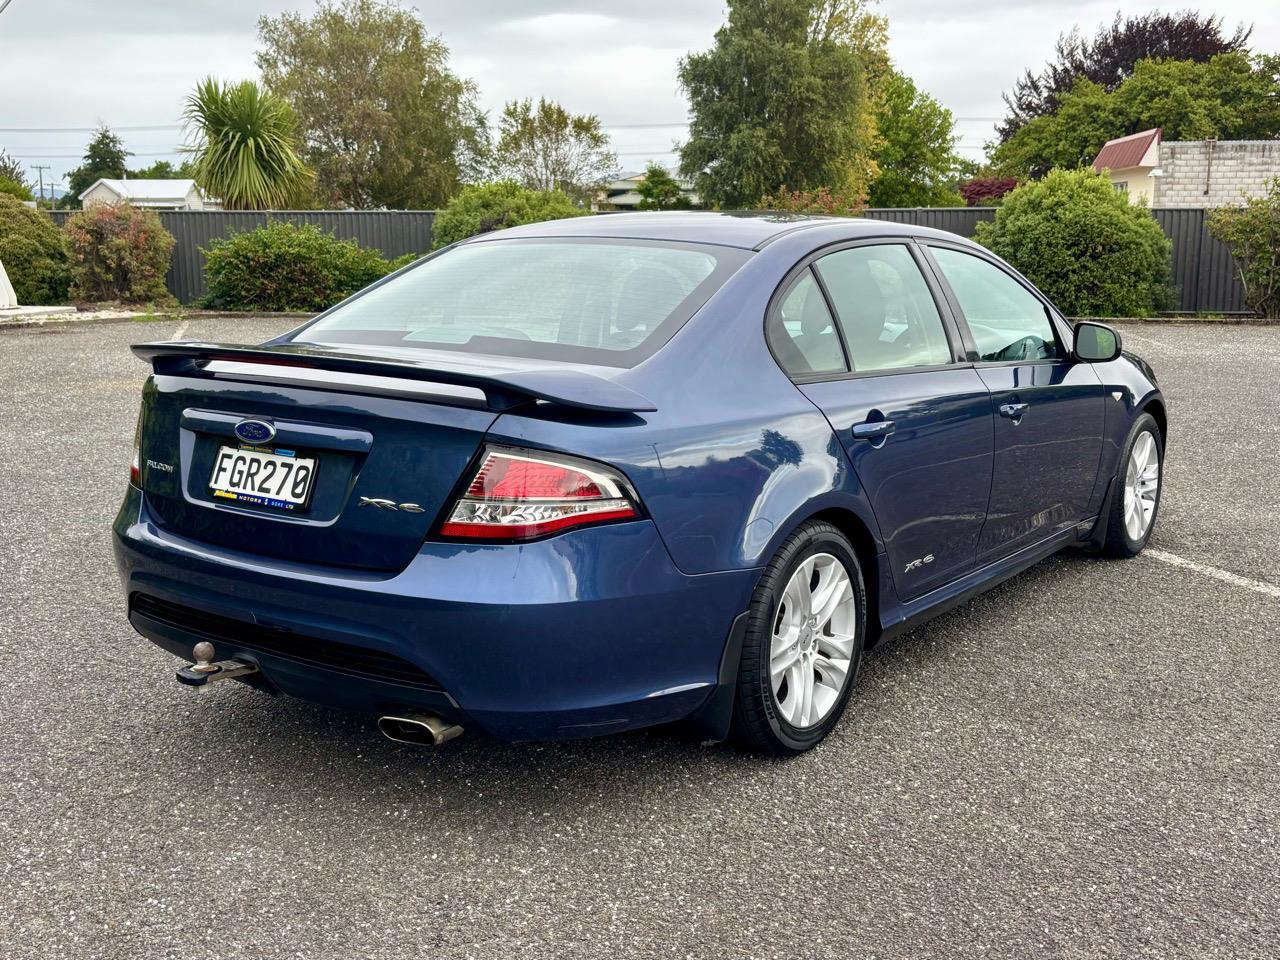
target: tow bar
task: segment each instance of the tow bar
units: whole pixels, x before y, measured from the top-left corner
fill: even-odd
[[[215,662],[216,651],[213,644],[207,641],[202,641],[193,646],[192,655],[195,662],[178,670],[175,678],[182,684],[197,687],[203,687],[214,681],[239,678],[258,673],[259,669],[256,664],[234,659],[229,659]]]

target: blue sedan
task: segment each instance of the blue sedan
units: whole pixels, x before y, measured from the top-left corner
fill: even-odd
[[[1104,324],[1070,324],[1034,286],[989,252],[951,234],[886,222],[757,214],[679,213],[587,217],[502,230],[453,245],[375,284],[295,330],[259,346],[163,342],[134,347],[154,367],[143,394],[130,482],[113,533],[132,626],[185,661],[177,679],[197,686],[224,680],[371,714],[392,739],[434,745],[473,727],[504,739],[578,738],[683,720],[704,736],[786,756],[814,747],[842,717],[868,646],[931,618],[1068,546],[1130,558],[1146,545],[1158,512],[1167,415],[1153,372]]]

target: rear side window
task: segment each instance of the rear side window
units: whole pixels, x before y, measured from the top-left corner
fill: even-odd
[[[811,271],[806,269],[794,283],[771,318],[768,330],[768,340],[773,353],[786,372],[793,377],[806,377],[818,374],[837,374],[849,371],[835,324],[824,297]]]
[[[1060,353],[1050,320],[1043,304],[1020,283],[1004,271],[982,258],[948,248],[932,247],[931,251],[962,310],[981,359],[990,362],[1048,359],[1059,358]]]
[[[434,257],[341,306],[301,331],[293,340],[302,342],[447,350],[627,366],[635,365],[665,343],[749,255],[744,251],[707,245],[597,239],[496,240],[465,244]]]
[[[873,372],[948,364],[954,359],[937,306],[910,250],[900,243],[850,248],[822,257],[815,266],[831,297],[855,372]]]

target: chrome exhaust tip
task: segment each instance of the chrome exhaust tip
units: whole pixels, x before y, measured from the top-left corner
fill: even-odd
[[[378,728],[387,738],[395,742],[423,746],[438,746],[461,735],[465,729],[459,725],[450,723],[434,715],[420,714],[408,714],[397,716],[383,716],[378,719]]]

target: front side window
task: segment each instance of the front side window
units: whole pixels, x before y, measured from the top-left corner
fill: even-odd
[[[934,247],[932,253],[955,296],[966,319],[981,359],[988,362],[1001,362],[1058,358],[1060,353],[1049,317],[1043,304],[1013,277],[984,259],[948,248]]]
[[[814,264],[831,297],[855,372],[876,372],[947,364],[954,360],[942,320],[931,293],[908,247],[900,243],[849,248],[823,257]]]
[[[849,372],[838,333],[822,292],[810,270],[805,270],[793,284],[770,321],[768,335],[770,346],[779,362],[791,377],[809,377],[820,374],[839,374]]]
[[[295,342],[443,350],[625,366],[633,366],[657,350],[749,256],[745,251],[708,245],[646,241],[519,239],[467,243],[430,259],[332,311],[298,333]]]

